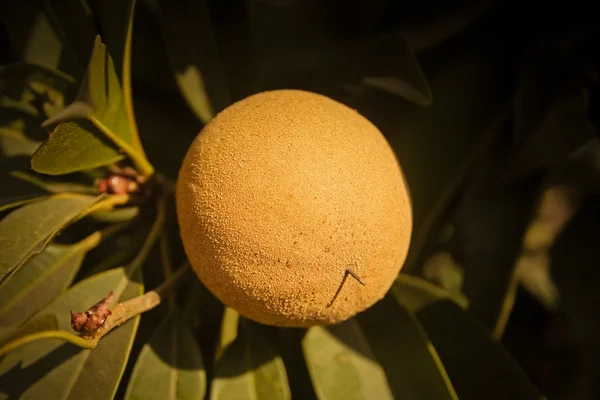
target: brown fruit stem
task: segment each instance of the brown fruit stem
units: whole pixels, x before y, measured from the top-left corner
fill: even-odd
[[[169,296],[183,280],[190,269],[186,264],[173,274],[170,278],[157,288],[140,296],[118,304],[111,310],[111,314],[106,320],[103,326],[91,337],[82,337],[63,330],[51,330],[39,332],[24,336],[9,342],[0,347],[0,356],[14,349],[26,344],[34,341],[48,338],[61,339],[83,348],[92,349],[97,346],[101,338],[113,329],[119,326],[128,320],[159,305],[161,301]]]
[[[105,323],[90,337],[85,338],[91,345],[87,348],[92,348],[96,346],[101,338],[113,329],[121,325],[130,319],[138,315],[148,311],[156,307],[176,289],[190,270],[188,265],[181,267],[162,284],[157,288],[142,295],[118,304],[111,310],[111,315],[107,317]]]

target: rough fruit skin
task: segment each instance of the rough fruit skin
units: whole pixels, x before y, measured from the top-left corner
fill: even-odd
[[[176,195],[180,234],[191,265],[200,279],[215,296],[247,318],[266,324],[282,326],[300,326],[323,325],[340,322],[371,306],[386,294],[406,259],[412,228],[412,210],[406,183],[394,153],[379,130],[356,111],[325,96],[298,90],[276,90],[253,95],[232,105],[220,113],[198,135],[188,151],[179,174]],[[351,276],[346,279],[336,300],[329,306],[341,284],[348,267],[363,279],[365,287]]]

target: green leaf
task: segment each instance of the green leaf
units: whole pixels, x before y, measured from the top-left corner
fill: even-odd
[[[76,100],[53,117],[45,121],[43,126],[58,125],[52,134],[36,153],[32,162],[32,167],[39,172],[55,174],[68,172],[107,164],[116,158],[118,148],[128,155],[144,173],[151,173],[152,169],[141,147],[132,110],[127,104],[128,100],[125,91],[129,82],[123,81],[123,89],[114,65],[113,60],[99,36],[97,36],[88,69]],[[116,148],[101,140],[102,133]],[[70,152],[63,156],[63,152],[71,148]],[[86,123],[73,120],[87,119]],[[69,171],[69,163],[74,165]],[[88,157],[94,157],[88,161]]]
[[[140,212],[139,207],[126,207],[108,211],[100,211],[92,213],[89,216],[90,218],[100,222],[109,223],[114,223],[125,222],[130,221],[139,216]]]
[[[38,316],[26,322],[22,325],[18,327],[6,327],[4,326],[0,327],[0,350],[8,344],[17,340],[22,337],[40,332],[50,331],[58,329],[58,322],[55,316],[51,314],[43,314],[45,315]]]
[[[0,158],[5,157],[12,157],[25,156],[30,157],[37,149],[40,145],[42,141],[35,140],[30,138],[20,129],[13,129],[0,127]]]
[[[458,400],[457,396],[440,359],[416,317],[399,305],[392,297],[388,295],[369,309],[357,315],[356,319],[374,355],[384,370],[392,392],[395,398],[421,400],[419,399]]]
[[[130,138],[129,142],[135,150],[145,157],[138,133],[134,113],[132,100],[131,75],[131,52],[134,15],[136,0],[91,0],[90,5],[98,22],[109,53],[114,61],[116,75],[119,77],[122,86],[123,102],[124,111],[126,115],[129,126]]]
[[[431,283],[424,279],[403,273],[400,273],[391,289],[391,293],[409,312],[414,313],[431,303],[441,300],[447,299],[453,301],[463,309],[467,309],[469,301],[464,295],[452,294],[442,288]]]
[[[131,46],[133,31],[133,22],[135,11],[136,0],[129,0],[125,1],[117,0],[102,0],[101,2],[93,1],[95,14],[98,18],[101,27],[104,34],[109,51],[114,57],[115,62],[117,65],[117,72],[121,80],[123,87],[123,104],[128,118],[129,126],[131,133],[131,140],[133,147],[143,155],[144,153],[137,129],[133,108],[133,100],[131,92]]]
[[[36,172],[52,175],[60,175],[103,166],[113,164],[123,159],[123,155],[105,139],[89,121],[82,120],[61,123],[54,131],[47,141],[40,146],[31,159],[31,166]]]
[[[0,362],[0,395],[30,399],[48,398],[55,399],[79,399],[108,400],[113,398],[124,370],[139,323],[140,316],[136,316],[101,339],[97,347],[91,350],[84,350],[69,343],[55,339],[43,339],[28,343],[9,352]],[[142,294],[143,290],[139,268],[134,272],[119,268],[96,275],[77,284],[41,311],[39,315],[52,314],[57,318],[59,330],[70,331],[70,310],[85,310],[102,298],[110,291],[114,291],[115,298],[114,302],[122,302]]]
[[[100,241],[100,233],[98,232],[79,242],[71,245],[50,244],[39,254],[33,257],[19,269],[5,285],[0,288],[0,326],[19,325],[69,287],[81,265],[86,253]]]
[[[58,175],[116,163],[124,157],[119,151],[119,147],[126,147],[131,145],[131,134],[123,104],[121,87],[112,60],[99,36],[97,36],[88,69],[76,100],[56,115],[44,122],[44,126],[59,124],[48,139],[33,156],[31,165],[35,171],[47,174]]]
[[[453,302],[446,300],[442,300],[428,305],[420,310],[416,314],[437,352],[460,399],[469,400],[478,400],[484,398],[488,400],[503,399],[542,399],[543,397],[534,386],[518,364],[502,345],[492,340],[490,332],[479,322],[471,318]]]
[[[146,158],[138,133],[133,110],[131,91],[131,41],[135,4],[135,0],[127,1],[111,1],[93,2],[94,13],[100,23],[100,28],[106,40],[106,46],[98,35],[96,38],[91,58],[76,100],[58,114],[44,122],[44,127],[83,118],[87,119],[115,145],[130,157],[143,174],[149,175],[153,172],[153,168]],[[105,15],[110,12],[109,18]]]
[[[260,331],[257,325],[245,319],[241,319],[238,334],[234,341],[226,348],[216,362],[214,376],[211,386],[210,400],[229,399],[290,399],[291,395],[286,372],[282,359]]]
[[[155,399],[159,400],[176,399],[195,399],[202,400],[206,392],[206,374],[200,349],[188,324],[178,312],[172,311],[153,333],[148,343],[144,345],[135,364],[125,395],[125,399]]]
[[[221,110],[231,103],[229,92],[223,72],[218,60],[220,59],[212,26],[208,4],[204,2],[173,2],[160,0],[158,4],[159,12],[159,20],[171,66],[174,71],[176,82],[189,107],[203,124],[209,122],[213,117],[215,113]],[[197,38],[194,46],[187,46],[189,37]]]
[[[27,205],[11,213],[0,222],[0,252],[3,256],[0,262],[0,278],[4,283],[8,276],[14,272],[33,255],[40,252],[45,246],[59,231],[76,218],[96,201],[95,196],[57,195],[42,201]]]
[[[206,91],[205,86],[204,79],[198,66],[191,65],[181,72],[175,72],[175,80],[187,103],[196,116],[204,123],[208,123],[215,115],[210,99]]]
[[[47,126],[77,118],[85,118],[96,119],[102,125],[125,143],[132,145],[132,136],[127,119],[127,115],[123,107],[123,95],[120,82],[116,72],[112,57],[108,52],[100,37],[96,36],[93,50],[86,74],[76,99],[58,114],[43,123]]]
[[[370,399],[394,399],[393,395],[387,381],[385,373],[382,367],[377,361],[359,325],[355,319],[351,319],[339,324],[326,327],[316,326],[309,329],[302,342],[303,351],[316,394],[320,400],[345,399],[349,400]]]
[[[32,256],[42,251],[52,238],[69,224],[82,217],[88,212],[117,204],[127,199],[120,196],[97,197],[71,194],[53,196],[47,199],[24,206],[12,212],[0,222],[0,267],[0,273],[1,285],[5,284],[7,279]]]
[[[216,358],[218,359],[222,354],[234,341],[238,337],[239,321],[240,317],[238,312],[233,309],[229,307],[225,307],[221,323],[221,329],[220,331],[219,340],[216,351]]]

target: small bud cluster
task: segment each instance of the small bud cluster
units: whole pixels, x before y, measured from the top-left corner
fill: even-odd
[[[104,324],[107,318],[112,314],[109,308],[113,298],[113,292],[111,291],[106,298],[103,299],[87,310],[83,312],[75,312],[71,311],[71,327],[77,332],[85,336],[93,336]]]

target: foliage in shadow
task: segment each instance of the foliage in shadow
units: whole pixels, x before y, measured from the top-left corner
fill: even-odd
[[[288,376],[291,392],[299,398],[309,400],[316,400],[316,396],[307,367],[302,350],[302,341],[307,332],[306,328],[283,328],[265,327],[266,333],[275,344],[284,361]]]
[[[600,395],[600,369],[597,362],[600,355],[600,346],[597,341],[600,334],[600,310],[597,306],[600,302],[600,277],[598,243],[600,236],[600,195],[591,195],[582,202],[580,210],[567,225],[557,239],[551,251],[551,274],[560,292],[559,309],[564,313],[576,355],[575,370],[576,380],[571,380],[563,390],[567,392],[564,398],[575,398],[585,400],[597,399]]]
[[[485,398],[490,400],[513,399],[539,400],[541,396],[533,386],[519,366],[502,345],[490,339],[490,333],[483,324],[467,314],[451,301],[444,300],[430,304],[417,312],[417,316],[428,335],[447,371],[450,379],[460,399],[475,400],[482,398],[482,393],[486,393]]]
[[[25,367],[22,366],[22,361],[20,361],[0,377],[0,393],[8,394],[8,399],[14,400],[20,398],[23,393],[31,386],[40,380],[54,369],[83,350],[76,346],[68,343],[63,344],[33,363]],[[7,359],[4,356],[3,360]]]
[[[30,139],[39,141],[44,140],[48,137],[48,131],[40,126],[44,119],[42,118],[33,116],[32,112],[28,112],[23,109],[4,107],[0,108],[0,127],[4,127],[14,125],[20,125],[18,130],[26,135]],[[34,103],[30,106],[35,110],[39,109]]]

